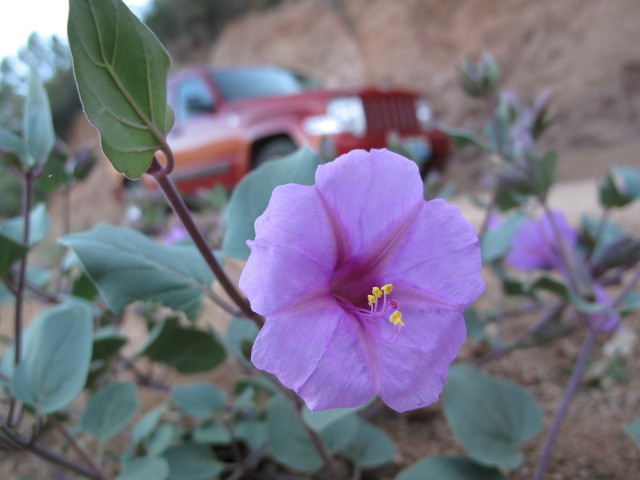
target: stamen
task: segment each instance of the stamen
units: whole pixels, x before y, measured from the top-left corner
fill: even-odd
[[[382,297],[382,293],[383,293],[381,289],[377,287],[373,287],[372,292],[375,297],[378,298]]]
[[[377,300],[375,296],[373,295],[369,295],[367,296],[368,300],[368,304],[369,306],[373,306],[376,302]]]
[[[397,311],[394,312],[394,313],[390,315],[389,320],[392,323],[396,326],[404,326],[405,324],[401,321],[402,316],[401,312]]]
[[[381,287],[381,288],[384,293],[388,295],[389,294],[390,294],[393,289],[393,285],[391,284],[387,284]]]

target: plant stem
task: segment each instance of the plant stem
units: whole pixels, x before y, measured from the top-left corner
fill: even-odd
[[[521,346],[534,336],[551,321],[561,313],[566,306],[565,301],[560,301],[545,311],[536,322],[532,325],[512,343],[504,347],[497,347],[479,359],[475,362],[476,366],[480,366],[492,360],[495,360],[501,358],[511,351]]]
[[[55,416],[51,415],[49,418],[50,420],[66,439],[70,446],[82,459],[86,463],[88,467],[97,472],[101,471],[98,467],[89,456],[85,450],[79,445],[75,439]]]
[[[337,480],[343,480],[344,478],[338,469],[333,459],[323,443],[319,435],[310,427],[306,423],[302,415],[300,400],[293,392],[280,383],[277,379],[270,375],[260,372],[263,374],[279,389],[280,389],[291,402],[298,418],[298,419],[309,437],[331,476],[332,479]]]
[[[26,277],[26,271],[28,254],[28,250],[19,261],[17,278],[15,289],[14,328],[14,367],[18,365],[22,356],[22,341],[21,334],[22,328],[23,306]],[[29,247],[30,225],[30,214],[32,199],[32,190],[34,175],[30,170],[21,175],[22,185],[22,197],[21,214],[23,221],[22,242],[27,249]],[[9,425],[13,426],[17,424],[21,416],[21,408],[16,399],[12,397],[9,408],[8,421]],[[18,409],[16,413],[16,406]]]
[[[26,270],[28,253],[27,251],[20,261],[18,269],[18,275],[15,288],[16,294],[15,299],[14,332],[15,341],[14,364],[16,365],[20,362],[21,356],[21,337],[24,293],[26,276]],[[22,242],[28,248],[29,244],[30,226],[30,214],[32,199],[32,193],[33,177],[31,172],[26,172],[22,178],[22,213],[23,223]]]
[[[106,476],[102,474],[99,470],[90,469],[77,464],[42,446],[37,443],[31,443],[25,440],[18,434],[5,425],[1,425],[0,429],[9,439],[22,448],[43,459],[49,462],[67,469],[92,480],[108,480]]]
[[[196,224],[183,200],[177,191],[172,181],[166,174],[159,161],[154,157],[151,165],[148,171],[155,179],[161,189],[174,212],[182,222],[185,228],[211,270],[225,291],[246,317],[254,321],[259,328],[261,329],[263,321],[261,316],[252,311],[247,299],[238,291],[222,268],[213,254],[202,232]]]
[[[596,232],[594,236],[594,243],[592,248],[588,252],[585,258],[585,262],[589,262],[595,252],[598,243],[602,234],[603,234],[610,210],[610,208],[605,208],[602,213],[601,217],[598,224]]]
[[[595,343],[598,332],[597,328],[590,328],[584,341],[579,355],[564,393],[561,404],[555,416],[550,430],[546,439],[542,455],[536,469],[534,480],[541,480],[543,476],[552,448],[562,422],[568,410],[572,398],[579,383],[591,351]]]

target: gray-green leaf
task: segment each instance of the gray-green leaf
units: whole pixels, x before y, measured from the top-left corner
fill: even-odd
[[[172,480],[210,480],[220,474],[224,469],[224,464],[217,459],[210,448],[206,445],[191,443],[185,443],[173,447],[164,453],[164,458],[168,461],[170,470],[169,477]]]
[[[28,169],[45,163],[53,147],[55,140],[55,136],[53,125],[49,100],[43,85],[34,69],[32,69],[28,81],[28,90],[24,108],[24,118],[23,133],[27,156],[23,157],[24,168]]]
[[[209,289],[214,277],[195,248],[191,246],[162,245],[151,240],[142,234],[132,229],[102,225],[91,231],[67,235],[59,241],[72,248],[79,258],[85,270],[94,282],[112,310],[119,311],[133,301],[142,300],[156,301],[167,307],[183,312],[190,318],[195,318],[200,310],[204,293]]]
[[[481,465],[468,458],[462,457],[429,457],[419,461],[399,473],[394,480],[501,480],[505,480],[504,476],[498,469]]]
[[[165,459],[156,457],[143,457],[125,462],[123,471],[115,480],[166,480],[169,474],[169,464]]]
[[[391,439],[380,429],[360,419],[358,432],[344,449],[344,453],[353,461],[362,468],[373,468],[381,466],[392,461],[395,454],[395,446]]]
[[[207,417],[212,415],[221,408],[224,404],[225,397],[224,393],[211,384],[200,382],[190,384],[171,387],[171,392],[177,405],[180,410],[189,415],[196,417]]]
[[[137,408],[137,396],[135,383],[128,382],[114,382],[99,390],[90,400],[81,418],[80,427],[84,430],[99,438],[105,439],[113,436],[123,429],[133,417]]]
[[[33,407],[41,414],[51,413],[66,406],[80,393],[85,383],[91,358],[93,325],[91,312],[88,308],[78,304],[70,305],[65,304],[43,311],[25,333],[24,353],[12,379],[11,389],[16,398]]]
[[[489,466],[503,466],[509,468],[516,468],[523,462],[523,457],[518,448],[521,443],[536,434],[541,427],[542,423],[540,410],[530,396],[519,386],[486,374],[470,366],[461,364],[451,367],[445,387],[443,400],[444,410],[448,423],[456,437],[471,457],[482,464]]]
[[[265,211],[270,199],[275,186],[292,183],[307,185],[313,185],[315,178],[315,171],[320,161],[319,156],[307,148],[303,147],[291,155],[275,160],[269,161],[247,175],[235,188],[225,212],[225,219],[227,230],[223,242],[223,252],[230,257],[241,259],[247,259],[250,251],[245,241],[255,239],[254,221]]]
[[[167,77],[170,65],[169,56],[154,34],[131,12],[121,0],[70,0],[68,28],[68,35],[79,92],[87,116],[100,132],[103,151],[118,171],[131,178],[137,178],[147,170],[156,151],[160,149],[172,124],[172,114],[166,103]]]

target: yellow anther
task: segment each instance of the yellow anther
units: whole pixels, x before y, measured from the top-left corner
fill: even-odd
[[[391,323],[392,323],[396,326],[404,326],[405,324],[401,321],[402,316],[401,312],[397,311],[394,312],[394,313],[390,315],[389,319]]]
[[[393,285],[391,284],[387,284],[381,287],[381,288],[384,293],[388,295],[389,294],[390,294],[393,288]]]
[[[377,300],[375,296],[373,295],[368,295],[368,304],[369,306],[373,306],[376,302]]]
[[[375,297],[378,298],[382,297],[382,291],[381,289],[377,287],[373,287],[372,292]]]

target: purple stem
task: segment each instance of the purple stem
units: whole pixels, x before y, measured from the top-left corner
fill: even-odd
[[[18,275],[15,290],[15,307],[14,324],[15,346],[14,364],[16,365],[20,362],[21,356],[21,337],[24,293],[26,276],[26,270],[28,253],[27,251],[20,261],[18,269]],[[26,172],[22,178],[22,214],[23,222],[22,243],[28,248],[29,244],[30,226],[30,214],[32,199],[32,193],[33,177],[31,172]]]
[[[555,416],[550,430],[546,439],[542,455],[536,469],[534,480],[541,480],[543,476],[549,457],[561,424],[568,410],[573,396],[582,376],[585,366],[595,342],[598,332],[597,328],[590,328],[583,343],[577,362],[574,367],[568,383],[560,406]]]
[[[182,198],[178,193],[173,183],[166,173],[158,160],[154,157],[150,167],[147,172],[153,176],[158,184],[175,213],[182,222],[185,228],[207,264],[225,291],[246,317],[254,321],[258,328],[262,327],[263,321],[262,317],[256,313],[252,311],[247,299],[239,292],[222,268],[213,254],[202,232],[196,224]]]

